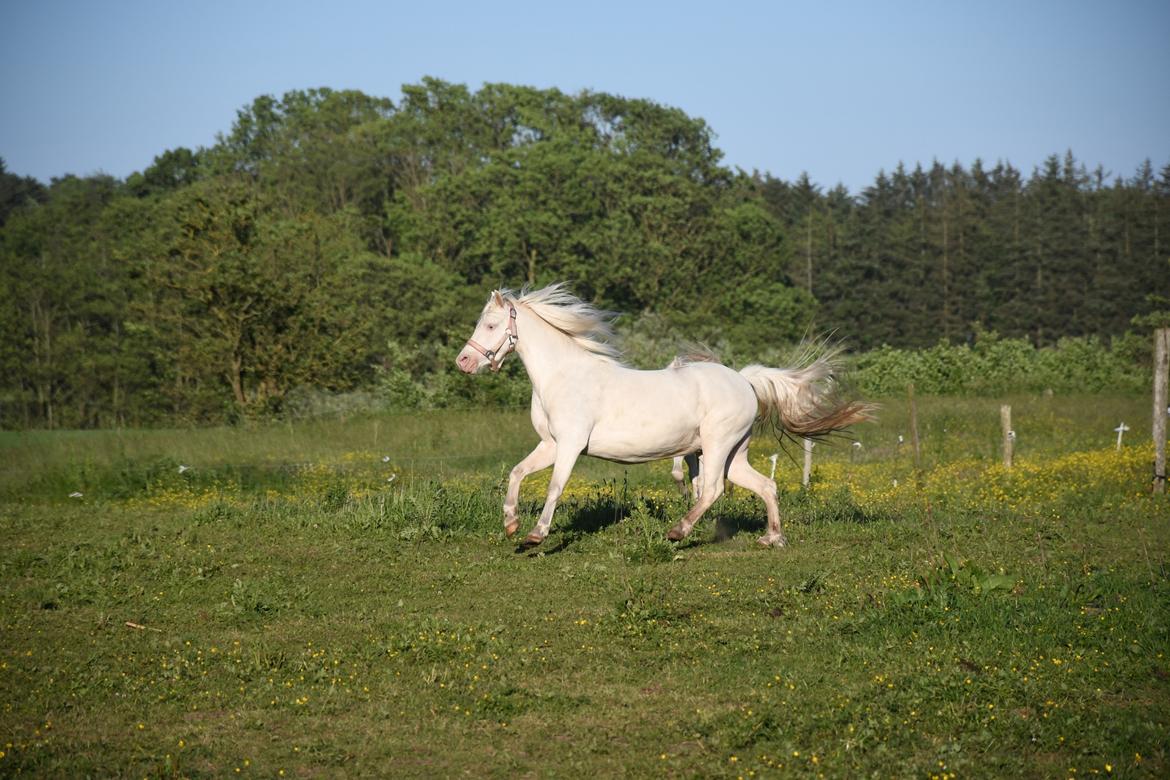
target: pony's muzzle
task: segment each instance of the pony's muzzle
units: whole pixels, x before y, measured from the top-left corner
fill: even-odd
[[[483,367],[480,365],[479,354],[466,345],[456,358],[456,366],[463,372],[467,374],[475,374]]]

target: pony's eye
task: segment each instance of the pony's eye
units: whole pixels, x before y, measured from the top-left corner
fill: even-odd
[[[490,330],[494,330],[496,326],[495,324],[490,323],[488,324],[487,325],[487,329]]]

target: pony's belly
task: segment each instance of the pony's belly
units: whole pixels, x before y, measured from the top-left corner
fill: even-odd
[[[585,451],[588,455],[614,461],[626,463],[638,463],[668,458],[696,451],[700,448],[697,431],[668,433],[632,430],[608,430],[595,428]]]

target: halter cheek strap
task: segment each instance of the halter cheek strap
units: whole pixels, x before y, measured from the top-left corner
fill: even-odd
[[[517,311],[513,303],[509,302],[509,319],[503,337],[494,349],[487,349],[472,339],[468,339],[467,344],[487,358],[490,362],[492,372],[498,372],[505,356],[514,349],[518,340],[517,319]]]

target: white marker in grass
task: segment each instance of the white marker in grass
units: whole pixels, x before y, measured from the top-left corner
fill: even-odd
[[[1120,451],[1122,447],[1123,434],[1131,428],[1122,421],[1114,430],[1117,434],[1117,443],[1116,447],[1117,451]]]
[[[803,438],[804,460],[802,474],[802,486],[806,488],[809,486],[811,480],[812,460],[812,450],[815,445],[814,441],[809,438]]]

